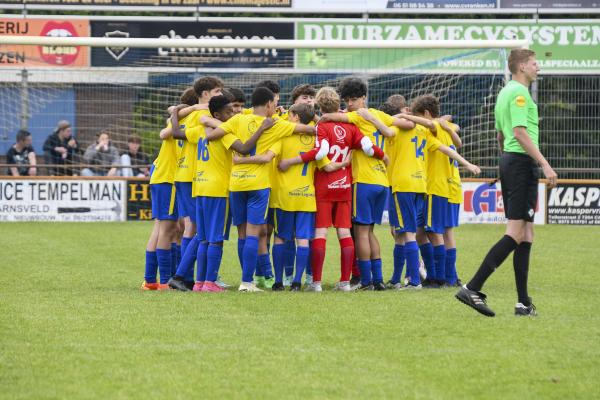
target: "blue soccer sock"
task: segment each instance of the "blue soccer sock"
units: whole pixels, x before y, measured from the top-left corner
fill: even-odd
[[[421,255],[423,259],[427,273],[427,278],[432,280],[437,279],[435,267],[435,263],[433,245],[429,242],[419,246]]]
[[[254,236],[247,236],[245,242],[243,251],[243,255],[242,282],[248,283],[252,282],[255,270],[257,265],[258,251],[258,237]]]
[[[263,262],[263,268],[264,276],[266,279],[270,279],[274,277],[274,275],[271,260],[271,255],[269,251],[268,253],[267,251],[265,260]],[[260,261],[261,257],[259,255],[259,263]]]
[[[178,257],[179,258],[180,256],[177,249],[178,245],[174,241],[171,245],[171,255],[172,259],[171,268],[171,276],[175,275],[179,261]]]
[[[158,268],[160,273],[160,284],[166,284],[171,277],[172,265],[173,261],[172,254],[172,250],[170,249],[164,250],[166,249],[157,249],[156,252],[158,264]]]
[[[197,255],[197,272],[196,281],[203,282],[206,280],[207,262],[208,242],[203,241],[198,244]]]
[[[383,279],[382,262],[380,258],[378,259],[372,259],[371,262],[371,268],[373,283],[383,283]]]
[[[294,264],[296,256],[296,249],[295,240],[290,240],[285,242],[284,247],[283,263],[285,270],[285,275],[289,277],[294,274]]]
[[[176,275],[180,277],[184,278],[184,281],[194,281],[194,264],[196,260],[199,242],[199,241],[196,235],[185,244],[186,253],[183,253],[182,258],[177,268]],[[184,247],[183,242],[182,241],[182,252]]]
[[[309,252],[306,264],[306,275],[308,275],[312,276],[313,274],[311,260],[310,251],[311,253],[310,246],[309,244],[308,251]]]
[[[456,267],[457,250],[455,247],[450,249],[446,249],[445,272],[445,279],[447,283],[451,285],[455,285],[458,279]]]
[[[284,260],[286,247],[286,243],[275,243],[272,248],[274,271],[275,269],[275,282],[280,284],[283,280]],[[287,270],[286,273],[287,276]]]
[[[296,249],[296,268],[295,275],[293,281],[300,284],[302,280],[302,276],[307,265],[310,257],[310,251],[309,247],[297,246]]]
[[[419,268],[419,247],[416,241],[412,241],[410,242],[406,242],[404,246],[404,251],[406,260],[407,268],[406,274],[410,277],[410,283],[415,286],[419,285],[421,283],[420,279]]]
[[[145,282],[150,283],[156,283],[157,277],[158,262],[157,257],[156,251],[150,251],[146,250],[146,256],[145,271],[144,278]]]
[[[396,244],[394,247],[393,255],[394,261],[394,269],[393,274],[390,280],[392,284],[396,284],[400,282],[405,261],[404,245]]]
[[[434,248],[435,270],[435,274],[438,281],[445,281],[445,266],[446,250],[443,244],[442,245],[436,246]]]
[[[178,248],[179,248],[180,260],[184,258],[183,257],[189,244],[193,239],[195,236],[194,234],[194,237],[189,237],[191,238],[185,237],[183,237],[181,243],[180,247],[179,245]]]
[[[273,277],[272,267],[270,258],[270,254],[268,252],[263,254],[258,255],[258,265],[259,265],[265,279],[269,279]]]
[[[238,257],[240,265],[240,268],[242,268],[243,264],[243,252],[245,244],[245,239],[238,239],[237,247],[238,253]]]
[[[372,279],[371,264],[371,260],[362,260],[358,259],[358,265],[361,273],[360,280],[362,281],[360,281],[363,286],[366,286],[370,284]]]
[[[214,244],[209,244],[207,251],[207,266],[206,281],[215,282],[217,279],[223,253],[223,249],[222,245]]]

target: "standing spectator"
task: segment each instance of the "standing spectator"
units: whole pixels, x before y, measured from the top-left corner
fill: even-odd
[[[128,138],[128,151],[127,151],[121,155],[121,164],[130,166],[132,165],[143,166],[145,167],[123,168],[121,175],[126,176],[145,177],[149,176],[149,168],[150,160],[148,155],[141,150],[141,138],[137,135],[133,135]]]
[[[118,150],[110,143],[110,135],[107,131],[103,131],[98,134],[96,143],[90,145],[86,150],[83,157],[84,163],[94,165],[81,170],[81,176],[117,176],[117,168],[113,165],[118,165],[120,160]]]
[[[70,123],[65,120],[59,121],[55,130],[46,140],[43,147],[45,158],[45,163],[55,165],[48,168],[48,175],[71,175],[73,170],[65,165],[74,164],[74,158],[79,152],[79,146],[77,142],[72,136],[72,131]]]
[[[6,155],[7,164],[15,164],[15,167],[8,167],[8,175],[13,176],[34,176],[37,174],[36,163],[36,156],[33,149],[31,133],[25,130],[19,130],[16,135],[16,142],[8,151]]]

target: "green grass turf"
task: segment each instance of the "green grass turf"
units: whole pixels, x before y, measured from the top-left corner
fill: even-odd
[[[207,294],[139,291],[144,265],[144,247],[151,227],[149,223],[78,224],[4,223],[0,225],[1,248],[0,301],[0,399],[79,398],[345,398],[501,399],[598,398],[600,394],[600,319],[597,307],[600,270],[599,228],[555,226],[538,227],[530,277],[530,291],[541,315],[536,319],[513,317],[515,298],[512,266],[509,261],[496,272],[485,288],[497,318],[485,318],[453,299],[454,290],[370,293],[241,293]],[[458,229],[459,275],[469,278],[488,249],[502,234],[503,226],[465,226]],[[234,241],[226,244],[222,274],[227,282],[237,283],[240,276]],[[337,242],[330,236],[324,279],[330,286],[338,276]],[[384,227],[377,230],[383,244],[385,276],[389,278],[392,262],[392,241]]]

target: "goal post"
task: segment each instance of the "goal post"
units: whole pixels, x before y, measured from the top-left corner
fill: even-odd
[[[493,118],[495,96],[507,77],[507,56],[510,49],[528,47],[526,40],[401,40],[350,40],[216,39],[38,36],[0,36],[0,50],[9,49],[17,55],[20,50],[35,62],[35,57],[53,56],[63,62],[52,67],[30,66],[26,68],[5,66],[1,68],[0,89],[0,139],[0,151],[5,152],[18,128],[28,128],[34,135],[34,147],[40,154],[44,138],[52,132],[59,120],[66,119],[72,123],[75,134],[83,149],[93,142],[97,133],[104,130],[111,132],[112,141],[122,151],[126,151],[128,136],[135,134],[143,138],[143,150],[153,156],[161,145],[157,133],[164,127],[167,107],[177,103],[180,93],[201,75],[216,75],[223,79],[226,87],[238,87],[245,93],[250,107],[249,95],[258,82],[265,79],[276,80],[282,88],[280,104],[287,108],[291,103],[290,92],[297,84],[308,83],[318,89],[323,86],[336,86],[343,77],[358,76],[368,83],[368,106],[378,108],[390,95],[401,94],[409,101],[420,95],[430,93],[440,98],[442,113],[455,115],[465,145],[461,151],[467,158],[489,170],[490,176],[494,175],[497,155]],[[107,57],[115,65],[100,67],[70,65],[65,60],[84,49],[89,57]],[[135,60],[123,66],[113,60],[126,53]]]

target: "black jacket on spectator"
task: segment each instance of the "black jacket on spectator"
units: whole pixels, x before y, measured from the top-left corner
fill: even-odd
[[[34,152],[33,146],[30,146],[25,148],[20,152],[16,150],[14,146],[11,146],[6,155],[6,164],[15,164],[16,167],[20,176],[29,176],[29,167],[30,169],[28,154]],[[9,167],[7,171],[7,175],[12,175]]]
[[[148,155],[140,151],[139,150],[136,154],[132,154],[132,153],[128,151],[123,154],[125,154],[129,155],[131,161],[131,165],[141,165],[148,166],[148,168],[150,164],[150,160]],[[139,168],[132,168],[133,176],[138,176],[139,174],[143,174],[143,171]]]
[[[59,137],[58,133],[54,133],[49,135],[44,144],[43,149],[46,164],[54,164],[63,165],[72,164],[76,162],[75,158],[79,152],[78,144],[76,147],[71,147],[67,144],[72,138],[64,139],[64,140]],[[51,167],[47,169],[49,175],[71,175],[71,169],[66,167]],[[67,157],[63,159],[61,153],[55,151],[55,147],[64,147],[67,151]]]

